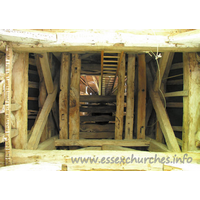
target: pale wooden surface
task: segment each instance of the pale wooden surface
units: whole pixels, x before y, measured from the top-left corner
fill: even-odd
[[[133,133],[134,115],[134,94],[135,88],[134,90],[135,80],[135,55],[131,54],[129,54],[128,57],[128,63],[127,80],[127,95],[126,116],[125,133],[125,139],[133,139]]]
[[[118,90],[116,100],[116,109],[115,126],[115,139],[117,140],[122,139],[123,130],[123,126],[124,120],[123,121],[124,104],[124,93],[125,87],[124,89],[125,73],[125,55],[124,53],[120,66],[118,74]]]
[[[70,54],[62,53],[61,63],[60,76],[60,91],[61,89],[59,96],[59,125],[60,129],[59,136],[60,139],[68,139],[69,133],[69,93],[70,75]]]
[[[11,129],[11,133],[10,137],[12,138],[18,135],[18,130],[16,129]],[[5,132],[0,132],[0,143],[1,143],[5,142]]]
[[[79,105],[80,99],[80,77],[81,65],[81,61],[78,54],[72,54],[72,58],[71,73],[70,85],[69,110],[69,139],[79,139],[80,123],[80,112],[79,114],[80,109]]]
[[[155,140],[146,136],[146,139],[149,140],[150,140],[150,144],[148,150],[154,152],[170,152],[170,151],[165,144],[162,144],[162,143]]]
[[[28,112],[28,108],[27,104],[28,100],[28,70],[29,64],[28,66],[29,54],[27,53],[20,53],[16,61],[13,66],[13,75],[12,79],[13,99],[17,104],[21,105],[21,109],[20,109],[14,113],[13,113],[15,117],[16,121],[16,128],[17,128],[19,132],[18,136],[12,139],[12,142],[13,148],[22,149],[24,149],[27,143],[27,124],[28,118],[27,120]]]
[[[142,55],[138,55],[138,94],[137,119],[137,139],[145,139],[145,126],[146,108],[146,69],[145,54],[140,54]]]
[[[39,144],[37,150],[52,150],[56,149],[54,141],[57,139],[58,139],[58,135],[54,136]]]

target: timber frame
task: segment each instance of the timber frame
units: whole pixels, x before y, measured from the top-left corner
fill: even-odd
[[[49,162],[60,163],[63,170],[169,170],[169,166],[160,163],[144,164],[111,164],[107,165],[95,164],[72,164],[70,157],[130,157],[149,158],[157,156],[161,159],[169,157],[174,160],[174,156],[183,157],[187,152],[187,156],[192,158],[192,163],[200,163],[200,43],[200,30],[173,30],[152,32],[146,29],[142,32],[135,30],[62,30],[58,31],[48,30],[18,30],[0,29],[0,39],[0,143],[2,144],[0,152],[0,166],[7,165],[37,162]],[[170,113],[177,112],[181,109],[182,119],[180,124],[174,124]],[[103,78],[105,71],[104,65],[110,66],[107,76]],[[38,82],[29,79],[33,76],[38,76]],[[179,53],[182,61],[174,61]],[[34,121],[28,131],[29,119]],[[29,107],[32,104],[36,105],[37,109]],[[178,75],[174,74],[175,70],[181,71]],[[110,88],[106,95],[105,87]],[[31,92],[39,95],[29,96]],[[176,90],[181,84],[182,89]],[[97,56],[98,64],[94,61]],[[92,63],[86,62],[89,58]],[[88,91],[93,94],[88,96]]]

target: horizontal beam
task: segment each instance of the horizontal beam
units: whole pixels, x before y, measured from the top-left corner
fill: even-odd
[[[173,130],[176,131],[182,132],[182,126],[172,126]]]
[[[173,63],[170,70],[181,69],[183,69],[183,63],[175,63],[174,65]]]
[[[38,89],[39,87],[39,83],[37,82],[29,81],[28,83],[28,87],[31,88]]]
[[[183,85],[183,79],[180,79],[176,80],[168,80],[166,84],[169,85]]]
[[[11,138],[12,138],[18,135],[18,130],[16,129],[11,129]],[[5,133],[0,133],[0,143],[6,142],[5,141]]]
[[[116,145],[102,145],[101,149],[102,147],[102,150],[113,150],[117,151],[115,150],[120,151],[133,151],[131,152],[139,151],[134,149],[118,146]]]
[[[178,108],[182,108],[183,107],[183,103],[181,102],[167,102],[166,105],[167,107]]]
[[[109,103],[116,102],[116,96],[107,96],[91,95],[80,95],[80,102],[84,102],[95,103]]]
[[[81,105],[80,108],[80,112],[85,112],[100,113],[108,113],[115,112],[116,110],[116,106],[107,106],[109,105],[105,106],[89,105]]]
[[[79,138],[82,139],[113,139],[114,137],[114,131],[112,132],[80,132],[79,134]]]
[[[149,146],[150,142],[150,141],[140,139],[126,140],[112,140],[106,139],[98,140],[94,140],[86,139],[88,140],[81,139],[77,140],[69,139],[57,139],[59,140],[55,140],[55,146],[101,146],[106,144],[109,145],[116,145],[121,146],[134,147]]]
[[[97,116],[80,116],[80,120],[81,122],[88,121],[102,122],[107,121],[115,121],[115,116],[104,115],[101,115]]]
[[[78,53],[96,51],[92,53],[103,51],[108,51],[143,52],[156,51],[159,45],[159,51],[163,52],[165,51],[184,52],[199,52],[199,47],[198,30],[195,32],[189,31],[184,34],[188,36],[183,39],[183,35],[172,36],[157,34],[155,35],[152,31],[152,34],[144,34],[132,33],[131,30],[126,32],[118,30],[85,30],[69,31],[53,33],[42,31],[32,31],[5,29],[0,29],[0,36],[2,41],[0,44],[0,50],[5,50],[5,41],[15,42],[12,46],[14,51],[24,51],[36,53],[37,52],[58,52],[80,52]],[[176,41],[183,41],[180,43]],[[189,38],[188,34],[190,34]]]
[[[80,127],[80,131],[85,132],[99,132],[103,131],[101,132],[115,131],[115,124],[108,124],[102,125],[98,124],[94,124],[90,123],[92,124],[81,124]]]
[[[11,111],[16,111],[20,109],[21,109],[21,105],[17,104],[11,104]],[[1,110],[0,109],[0,114],[5,113],[5,106],[4,104]]]
[[[178,92],[173,92],[165,93],[164,96],[167,97],[173,97],[184,96],[188,96],[188,91],[176,91]]]
[[[55,140],[58,139],[58,135],[57,135],[55,136],[54,136],[49,139],[48,139],[45,141],[39,144],[37,150],[52,150],[56,149],[55,144]]]

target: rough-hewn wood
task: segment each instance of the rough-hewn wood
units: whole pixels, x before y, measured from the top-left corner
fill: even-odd
[[[84,112],[99,113],[111,113],[116,111],[116,106],[111,106],[107,105],[103,106],[97,105],[81,105],[80,108],[80,112]]]
[[[176,131],[182,132],[182,126],[172,126],[173,130]]]
[[[188,96],[188,91],[176,91],[178,92],[173,92],[165,93],[164,96],[167,97],[173,97],[184,96]]]
[[[166,105],[167,107],[176,108],[182,108],[183,107],[183,103],[181,102],[167,102]]]
[[[131,54],[129,54],[128,57],[128,62],[127,79],[127,95],[126,116],[125,133],[125,139],[133,139],[133,132],[134,114],[134,94],[135,76],[135,55]]]
[[[72,54],[71,76],[70,83],[70,93],[69,112],[69,139],[79,139],[80,123],[80,115],[79,111],[80,111],[79,105],[80,99],[80,77],[81,65],[81,61],[78,54]]]
[[[95,103],[109,103],[116,102],[116,96],[107,96],[91,95],[81,95],[80,98],[80,102],[84,102]]]
[[[28,60],[29,56],[28,53],[19,53],[18,57],[13,67],[12,85],[13,93],[13,99],[17,104],[21,105],[21,109],[20,109],[14,113],[13,113],[16,119],[16,127],[14,128],[17,128],[19,132],[18,136],[12,139],[12,142],[13,148],[20,149],[24,149],[27,143],[27,124],[28,108],[27,104],[28,100],[28,70],[29,64]]]
[[[133,149],[120,146],[114,145],[102,145],[101,149],[104,150],[112,150],[117,151],[115,150],[120,151],[134,151],[132,152],[139,151],[134,149]]]
[[[55,144],[55,140],[58,139],[58,135],[54,136],[39,144],[37,150],[52,150],[56,149]]]
[[[69,109],[69,93],[70,75],[70,54],[63,53],[62,56],[61,61],[60,80],[60,86],[59,105],[59,125],[60,129],[59,136],[60,139],[68,139],[69,131]]]
[[[80,132],[79,135],[80,139],[113,139],[115,134],[114,135],[114,131],[112,132]]]
[[[88,131],[89,132],[97,132],[95,131],[99,132],[104,131],[102,132],[107,131],[115,131],[115,124],[107,124],[103,125],[95,124],[81,124],[80,127],[80,131],[84,132]]]
[[[150,144],[148,150],[154,152],[170,152],[170,151],[165,144],[163,144],[151,138],[147,137],[145,138],[149,140],[150,140]]]
[[[140,54],[142,55],[138,55],[138,97],[137,114],[137,139],[144,139],[145,137],[145,126],[146,108],[146,69],[145,54]]]
[[[54,83],[54,91],[53,93],[48,95],[46,100],[43,106],[40,114],[33,129],[32,134],[28,142],[27,149],[37,149],[40,139],[41,136],[44,129],[45,125],[47,121],[48,116],[52,108],[53,102],[55,101],[57,94],[58,89],[59,73],[57,73]]]
[[[18,130],[16,129],[11,129],[11,138],[12,138],[18,135]],[[6,142],[5,141],[5,133],[4,132],[0,132],[0,143]]]
[[[167,85],[183,85],[183,79],[180,79],[176,80],[169,80],[167,81]]]
[[[43,74],[46,88],[47,89],[47,93],[50,94],[54,91],[54,87],[53,82],[51,71],[50,69],[49,58],[47,53],[44,53],[40,55],[39,56],[40,61]]]
[[[39,83],[31,81],[28,82],[28,87],[31,88],[33,88],[38,89],[39,87]]]
[[[104,115],[101,115],[97,116],[81,116],[80,118],[80,122],[89,121],[99,122],[110,121],[115,121],[115,116]]]
[[[16,128],[16,119],[13,113],[11,111],[11,117],[10,115],[11,119],[10,117],[11,123],[11,128],[14,129]],[[5,114],[0,114],[0,123],[5,129]]]
[[[80,139],[79,140],[73,139],[67,139],[69,140],[63,139],[57,139],[59,140],[55,140],[55,146],[101,146],[106,144],[111,145],[135,147],[142,146],[149,146],[150,142],[150,141],[139,139],[141,140],[136,139],[128,140],[112,140],[106,139],[98,140],[94,140],[86,139],[88,140]]]
[[[195,142],[195,134],[197,133],[198,129],[199,118],[200,98],[200,77],[200,64],[196,57],[198,57],[196,53],[183,53],[183,68],[184,78],[183,76],[184,84],[184,90],[188,91],[188,97],[183,97],[183,130],[182,134],[183,142],[183,151],[191,150],[195,150],[196,149]]]
[[[115,126],[115,139],[118,140],[122,139],[123,129],[124,117],[123,112],[124,114],[124,93],[125,87],[124,89],[125,75],[125,55],[124,53],[122,60],[120,64],[120,67],[118,73],[118,90],[116,98],[116,109]]]
[[[163,104],[158,93],[159,92],[154,92],[152,86],[152,78],[149,69],[147,68],[148,85],[148,89],[150,97],[152,101],[153,106],[156,112],[157,117],[161,127],[161,129],[163,133],[169,150],[172,151],[176,152],[180,152],[180,149],[174,134],[174,132],[170,123],[169,118],[167,114]]]

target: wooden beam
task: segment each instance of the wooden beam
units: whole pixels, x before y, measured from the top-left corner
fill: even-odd
[[[167,145],[169,150],[172,151],[176,152],[180,152],[180,150],[179,146],[175,137],[175,135],[170,123],[169,118],[167,114],[163,104],[158,93],[159,92],[154,92],[152,86],[152,78],[149,69],[147,68],[148,85],[148,89],[150,97],[152,101],[153,106],[156,112],[157,117],[161,127],[161,129],[164,135],[165,139]]]
[[[127,79],[127,103],[126,108],[127,106],[126,113],[126,117],[125,134],[125,139],[133,139],[133,133],[134,115],[134,94],[135,88],[134,90],[135,80],[135,55],[133,54],[129,54],[128,57],[128,62]]]
[[[166,84],[169,85],[183,85],[183,79],[180,79],[176,80],[168,80]]]
[[[114,135],[114,130],[113,132],[109,131],[111,132],[80,132],[79,135],[80,139],[113,139],[115,134]]]
[[[29,54],[27,53],[19,53],[16,61],[14,64],[12,72],[13,72],[12,81],[13,97],[12,97],[15,102],[16,103],[20,105],[21,105],[21,109],[13,113],[15,117],[16,121],[16,127],[14,128],[17,128],[19,132],[18,136],[12,139],[12,142],[13,148],[19,149],[23,149],[26,147],[27,141],[27,128],[28,118],[27,120],[28,112],[28,104],[27,106],[28,98],[28,74],[29,60],[28,62]]]
[[[99,92],[99,87],[97,81],[96,76],[92,76],[94,83],[96,87],[98,94]]]
[[[37,150],[52,150],[56,149],[55,144],[55,140],[58,139],[58,135],[54,136],[39,144]]]
[[[128,140],[111,140],[107,139],[103,140],[97,140],[91,139],[93,140],[87,139],[88,140],[82,139],[77,140],[75,139],[67,139],[69,140],[61,139],[57,139],[59,140],[55,140],[55,146],[101,146],[106,144],[111,145],[125,146],[134,147],[149,146],[150,142],[150,141],[139,139],[141,140],[136,139]]]
[[[36,63],[34,58],[29,58],[29,65],[37,66],[36,65]]]
[[[28,83],[28,87],[31,88],[33,88],[38,89],[39,87],[39,83],[37,82],[29,81]]]
[[[80,110],[79,106],[80,98],[80,77],[81,65],[81,61],[78,54],[72,54],[71,76],[70,91],[69,113],[69,139],[79,139],[80,123]]]
[[[40,114],[33,129],[32,134],[28,142],[27,149],[37,149],[40,139],[41,136],[48,118],[48,116],[52,108],[54,102],[56,98],[58,89],[59,74],[58,72],[54,81],[54,91],[53,93],[48,95],[45,102],[43,106]]]
[[[84,102],[95,103],[109,103],[116,102],[116,96],[112,95],[113,96],[108,96],[92,95],[81,95],[80,98],[80,102]]]
[[[108,121],[115,121],[115,116],[104,115],[101,115],[97,116],[81,116],[80,118],[80,122],[89,121],[101,122]]]
[[[183,107],[183,103],[181,102],[167,102],[166,106],[168,107],[175,108],[182,108]]]
[[[59,104],[59,125],[60,129],[59,136],[60,139],[68,139],[69,131],[69,109],[68,105],[69,101],[69,93],[70,75],[70,54],[64,53],[62,53],[61,63],[60,78],[60,85]]]
[[[21,105],[16,103],[15,104],[11,104],[11,111],[19,111],[17,110],[21,109]],[[5,106],[4,104],[1,110],[0,109],[0,114],[5,113]]]
[[[11,138],[13,138],[17,136],[18,134],[18,130],[16,129],[11,129]],[[0,143],[6,142],[5,141],[5,133],[3,132],[4,133],[0,133]]]
[[[137,117],[137,139],[144,139],[145,137],[145,126],[146,108],[146,69],[145,54],[140,54],[142,55],[138,55],[138,100]]]
[[[150,140],[150,144],[148,150],[148,151],[157,152],[170,152],[170,151],[165,144],[163,144],[151,138],[147,137],[145,138],[148,140]]]
[[[184,90],[188,91],[188,95],[187,97],[183,97],[183,130],[182,134],[183,142],[183,151],[194,150],[196,150],[195,139],[195,135],[198,131],[199,118],[200,100],[199,95],[200,97],[200,84],[199,80],[200,74],[200,64],[198,58],[197,60],[198,56],[196,53],[183,53],[183,69],[184,77],[183,75],[184,85]]]
[[[103,106],[95,105],[81,105],[80,108],[80,112],[84,112],[99,113],[111,113],[116,111],[116,106],[111,106],[107,105]]]
[[[173,130],[176,131],[182,132],[182,126],[172,126]]]
[[[43,74],[46,87],[48,95],[49,94],[51,94],[54,90],[54,86],[51,72],[50,68],[49,59],[47,53],[44,53],[40,55],[39,56],[40,61]]]
[[[123,114],[124,110],[124,93],[125,87],[124,89],[125,77],[125,54],[123,54],[123,56],[118,73],[118,90],[116,98],[116,110],[115,127],[115,139],[118,140],[122,139],[123,129],[123,124],[124,118]]]
[[[182,148],[183,143],[184,142],[180,139],[176,137],[177,141],[180,147],[181,146]]]
[[[120,146],[114,145],[102,145],[101,149],[102,147],[102,150],[112,150],[117,151],[115,150],[122,151],[132,151],[133,152],[138,151],[138,150],[133,149]]]
[[[188,91],[176,91],[178,92],[173,92],[165,93],[164,96],[167,97],[173,97],[184,96],[188,96]]]
[[[179,69],[183,69],[183,63],[174,63],[176,64],[172,64],[171,69],[172,70]]]
[[[85,150],[83,151],[88,150],[101,150],[101,147],[86,147],[84,148],[76,149],[76,151],[82,151]]]

